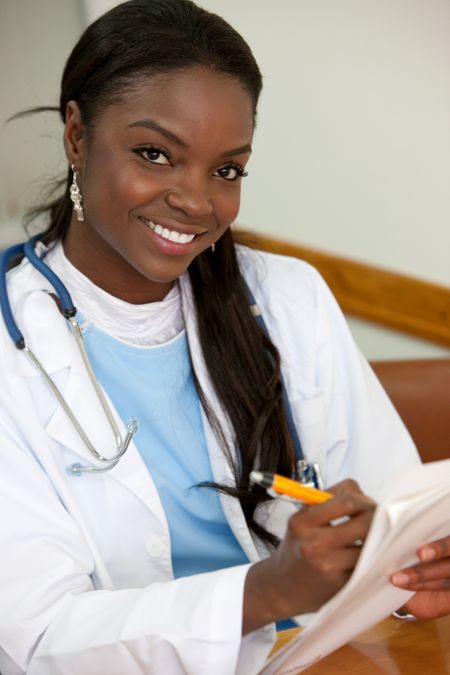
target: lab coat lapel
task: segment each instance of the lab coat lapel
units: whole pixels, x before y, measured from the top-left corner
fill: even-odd
[[[97,451],[105,457],[110,457],[116,453],[115,439],[102,407],[88,376],[80,355],[77,350],[63,394],[69,406]],[[167,525],[166,518],[154,483],[134,443],[132,441],[127,450],[116,466],[107,472],[109,476],[123,485],[137,496],[158,518],[163,524]],[[100,466],[99,462],[95,461],[73,425],[68,420],[67,414],[59,403],[47,426],[47,432],[53,440],[75,453],[74,463]],[[125,426],[108,397],[106,397],[123,439],[125,433]],[[83,476],[73,476],[73,480],[82,480]]]
[[[60,382],[61,392],[96,449],[107,458],[115,453],[115,442],[100,403],[94,391],[72,335],[54,302],[43,290],[51,291],[46,282],[32,268],[24,278],[23,288],[33,289],[29,298],[16,293],[20,310],[20,325],[29,344],[49,373]],[[204,361],[198,335],[196,313],[189,280],[187,274],[180,279],[182,303],[188,339],[194,370],[206,399],[221,425],[229,449],[233,452],[235,447],[232,429],[218,400]],[[167,528],[166,518],[155,486],[135,445],[131,443],[123,458],[108,474],[136,494]],[[57,403],[46,427],[49,436],[58,444],[69,449],[76,455],[74,462],[92,464],[92,457],[61,405]],[[223,510],[232,530],[251,561],[259,559],[258,550],[249,532],[240,504],[235,498],[220,494]],[[234,481],[231,467],[206,416],[203,411],[203,423],[214,480],[222,484],[232,485]],[[23,376],[41,377],[22,354],[14,352],[13,368]],[[125,431],[123,423],[110,403],[121,433]],[[83,479],[74,476],[74,480]]]
[[[205,364],[199,340],[196,313],[190,282],[187,273],[180,278],[180,285],[183,311],[193,367],[202,391],[209,405],[221,426],[227,446],[234,455],[235,449],[234,435],[229,421],[218,399]],[[256,540],[254,541],[249,531],[240,503],[236,498],[220,493],[221,504],[227,520],[236,537],[250,561],[258,561],[265,548],[261,548]],[[216,435],[203,409],[202,418],[205,437],[209,452],[211,467],[214,479],[218,483],[232,486],[235,482],[232,469],[224,451],[220,446]]]
[[[25,337],[27,345],[31,348],[46,370],[56,382],[68,405],[97,451],[108,458],[116,452],[116,444],[112,431],[88,375],[77,346],[65,319],[61,315],[55,301],[48,294],[48,286],[43,278],[30,269],[27,286],[33,289],[19,297],[15,303],[17,322]],[[156,488],[135,445],[131,443],[125,455],[108,474],[132,491],[166,525],[166,520]],[[57,444],[70,450],[74,455],[74,463],[89,464],[96,463],[61,405],[52,393],[49,397],[49,405],[54,406],[53,412],[47,418],[46,431]],[[9,340],[12,356],[13,369],[22,376],[42,379],[42,399],[48,394],[48,385],[22,352],[17,351]],[[107,397],[109,404],[122,435],[125,435],[125,426]],[[55,452],[55,465],[62,471],[60,452],[57,445]],[[83,480],[74,476],[74,480]]]

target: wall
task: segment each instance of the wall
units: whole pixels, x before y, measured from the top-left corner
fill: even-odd
[[[450,2],[443,0],[284,0],[275,4],[270,0],[203,0],[203,6],[226,17],[249,42],[265,76],[265,87],[240,219],[245,226],[450,286]],[[352,332],[369,358],[397,357],[449,356],[449,350],[351,319]]]
[[[0,231],[2,244],[15,240],[20,232],[18,222],[23,211],[43,196],[43,178],[49,180],[66,166],[61,147],[62,126],[56,113],[47,113],[33,116],[5,124],[6,120],[17,112],[30,107],[46,105],[57,105],[59,83],[63,67],[72,46],[82,30],[82,21],[79,3],[75,0],[38,0],[0,0],[0,79],[2,86],[0,101],[0,196]]]
[[[370,262],[450,286],[450,3],[446,0],[280,0],[203,0],[203,6],[226,17],[247,38],[264,73],[265,83],[249,176],[246,180],[240,222],[250,228]],[[76,2],[40,0],[40,29],[33,32],[36,20],[18,16],[20,6],[36,6],[29,0],[2,0],[1,13],[7,8],[9,21],[14,20],[36,57],[26,56],[25,81],[18,108],[54,99],[53,80],[79,30]],[[57,164],[54,139],[37,140],[37,129],[28,122],[11,142],[0,175],[0,215],[4,221],[17,212],[33,178]],[[450,355],[450,351],[352,320],[352,330],[368,357],[429,356]],[[80,6],[85,21],[115,4],[107,0],[83,0]],[[17,81],[22,47],[11,39],[12,56],[7,63]],[[44,50],[56,37],[55,54]],[[40,142],[47,144],[48,152],[41,150]]]

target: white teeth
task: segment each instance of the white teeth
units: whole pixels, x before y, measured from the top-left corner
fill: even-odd
[[[166,228],[163,228],[161,225],[153,223],[152,221],[146,221],[149,226],[155,233],[163,238],[171,241],[177,243],[185,244],[190,242],[194,239],[196,235],[192,234],[180,233],[176,231],[171,231]]]

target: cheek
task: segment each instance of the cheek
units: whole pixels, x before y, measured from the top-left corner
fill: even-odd
[[[219,222],[224,229],[234,222],[239,212],[240,204],[240,196],[241,194],[240,187],[236,187],[236,189],[230,190],[230,194],[222,195],[221,198],[216,200],[215,207],[216,216]]]
[[[125,159],[121,154],[106,152],[100,147],[96,147],[95,153],[91,153],[91,161],[87,167],[86,178],[86,205],[90,202],[98,217],[102,211],[110,218],[114,216],[123,216],[125,211],[131,211],[153,200],[163,189],[164,176],[159,177],[154,175],[150,176],[148,172],[142,171],[132,158]]]
[[[111,199],[116,202],[120,201],[124,207],[131,210],[137,207],[144,205],[155,198],[163,189],[163,184],[154,177],[144,176],[141,172],[134,170],[128,171],[120,171],[115,177],[112,188],[114,191],[111,195]],[[109,183],[110,187],[113,183]]]

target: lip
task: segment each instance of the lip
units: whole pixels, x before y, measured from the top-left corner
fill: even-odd
[[[168,219],[148,219],[142,216],[138,218],[144,226],[148,236],[162,254],[170,256],[184,256],[192,254],[197,248],[199,238],[209,230],[186,226],[176,221],[172,221]],[[150,220],[154,223],[166,228],[179,232],[181,234],[194,234],[196,235],[192,241],[184,244],[172,241],[164,238],[157,234],[149,225]]]
[[[181,234],[184,233],[190,235],[190,234],[199,235],[205,234],[209,231],[207,228],[185,224],[177,221],[165,218],[155,217],[147,217],[142,215],[138,218],[148,224],[151,220],[155,225],[158,224],[167,229],[175,231]]]

